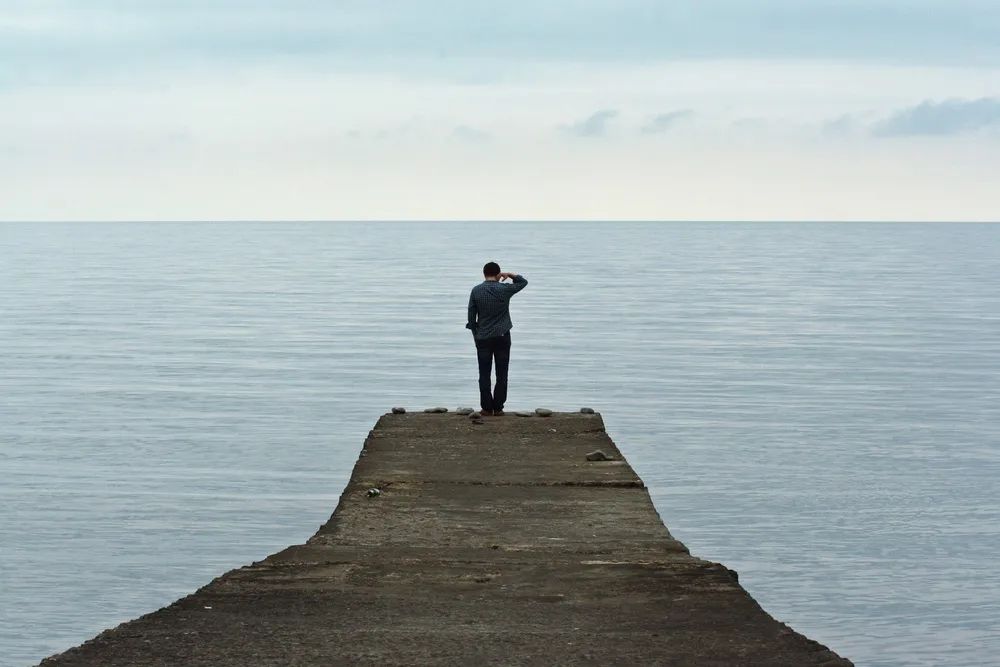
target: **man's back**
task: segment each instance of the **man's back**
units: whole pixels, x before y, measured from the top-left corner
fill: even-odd
[[[527,280],[519,275],[512,276],[513,284],[503,283],[497,280],[486,280],[472,288],[470,296],[467,328],[472,330],[477,340],[503,336],[513,327],[509,311],[509,302],[511,297],[527,285]]]

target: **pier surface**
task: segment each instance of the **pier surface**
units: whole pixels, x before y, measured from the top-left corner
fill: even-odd
[[[86,643],[42,662],[43,666],[208,665],[216,666],[293,665],[557,665],[586,664],[764,666],[851,665],[848,661],[773,619],[743,590],[727,567],[693,557],[662,523],[643,484],[605,432],[600,414],[556,413],[549,417],[487,417],[482,425],[455,414],[384,414],[370,433],[333,517],[307,542],[227,573],[172,605],[105,632]],[[588,462],[586,454],[600,448],[614,460]]]

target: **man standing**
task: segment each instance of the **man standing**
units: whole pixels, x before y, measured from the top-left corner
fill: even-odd
[[[482,414],[502,416],[507,394],[507,383],[511,341],[510,330],[513,326],[509,315],[509,302],[511,297],[527,285],[527,280],[520,275],[501,271],[498,263],[490,262],[483,267],[484,281],[472,289],[469,302],[467,328],[473,331],[478,356],[479,380]],[[491,394],[491,374],[494,357],[496,362],[496,385]],[[506,279],[512,279],[512,284],[502,283]]]

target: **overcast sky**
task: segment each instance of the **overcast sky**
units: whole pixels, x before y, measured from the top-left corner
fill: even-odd
[[[611,0],[237,1],[199,0],[0,0],[0,220],[405,219],[689,219],[1000,220],[1000,3],[995,0]]]

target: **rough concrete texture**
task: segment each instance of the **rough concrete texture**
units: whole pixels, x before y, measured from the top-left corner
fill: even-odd
[[[455,414],[384,414],[370,434],[333,517],[307,542],[226,574],[170,606],[105,632],[80,646],[41,662],[44,666],[115,665],[513,665],[851,665],[825,647],[798,634],[765,614],[726,567],[692,557],[662,524],[640,480],[610,439],[599,414],[557,413],[547,418],[486,417],[481,426]],[[599,448],[614,460],[589,463],[585,455]]]

